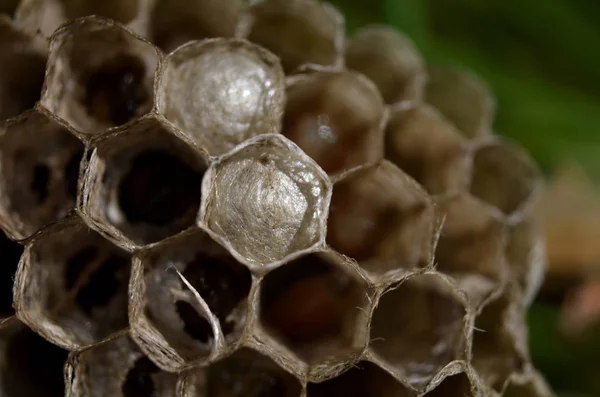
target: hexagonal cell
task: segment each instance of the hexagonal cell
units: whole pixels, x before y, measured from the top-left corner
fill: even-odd
[[[50,43],[49,67],[46,74],[45,89],[41,101],[42,105],[86,135],[99,134],[108,128],[123,124],[147,112],[152,108],[153,86],[154,75],[159,56],[157,49],[147,42],[143,41],[115,22],[97,17],[89,17],[74,21],[63,27],[52,36]]]
[[[502,391],[511,374],[523,371],[524,367],[528,360],[525,311],[519,296],[513,289],[509,288],[503,294],[493,297],[486,302],[477,314],[473,335],[473,345],[472,350],[474,367],[485,383],[498,392]]]
[[[438,270],[456,277],[475,304],[479,302],[495,289],[507,276],[507,265],[505,256],[507,227],[497,218],[495,213],[486,205],[466,194],[458,194],[440,198],[437,203],[439,212],[444,218],[443,228],[436,249],[435,256]]]
[[[361,361],[353,366],[351,369],[336,377],[321,383],[309,383],[307,387],[307,397],[351,396],[362,397],[411,397],[415,395],[414,392],[404,386],[388,373],[375,364],[365,361]]]
[[[6,324],[0,331],[0,395],[5,396],[51,397],[64,397],[63,366],[67,358],[68,352],[48,342],[18,321],[14,319]]]
[[[342,63],[344,32],[344,25],[343,18],[339,12],[329,4],[314,0],[264,0],[255,3],[250,9],[247,20],[242,21],[240,34],[270,50],[281,58],[286,73],[292,72],[300,66],[306,64],[329,65],[338,65]]]
[[[84,182],[85,187],[80,204],[82,211],[97,228],[104,231],[116,243],[129,250],[163,239],[191,226],[200,205],[202,177],[208,163],[204,155],[182,140],[177,131],[153,118],[143,118],[134,124],[96,142],[86,167]]]
[[[35,44],[34,39],[16,28],[8,16],[0,15],[0,53],[0,120],[16,116],[24,111],[33,107],[40,97],[43,83],[46,64],[46,57],[45,48]]]
[[[509,267],[509,276],[520,285],[525,305],[529,305],[532,302],[541,287],[544,278],[544,274],[547,264],[547,259],[545,239],[544,234],[538,219],[534,216],[530,215],[520,222],[514,225],[509,228],[507,249],[506,254]]]
[[[242,0],[157,0],[150,11],[149,32],[149,39],[167,53],[189,41],[217,37],[230,37],[234,36],[242,4]]]
[[[131,397],[151,396],[160,397],[176,397],[176,391],[177,375],[162,371],[149,359],[143,354],[127,333],[120,333],[102,342],[71,356],[67,368],[68,379],[67,390],[67,397],[98,397],[102,396]]]
[[[16,18],[20,25],[24,26],[28,31],[35,32],[39,31],[44,37],[50,37],[55,30],[64,23],[72,19],[94,15],[111,19],[135,28],[140,23],[136,21],[146,5],[147,0],[133,0],[125,2],[118,0],[97,1],[93,0],[22,0],[18,8],[16,14]]]
[[[292,375],[280,367],[269,358],[249,348],[243,348],[224,359],[212,364],[206,368],[193,370],[183,376],[184,387],[182,397],[264,397],[268,396],[287,397],[299,397],[302,391],[302,387],[299,381]]]
[[[496,138],[498,139],[483,144],[476,149],[473,160],[473,171],[470,189],[471,193],[485,202],[497,208],[510,218],[518,217],[533,201],[541,186],[541,172],[525,150],[512,141]]]
[[[363,268],[375,276],[383,276],[386,272],[397,269],[422,267],[430,263],[432,258],[435,221],[433,204],[425,191],[413,180],[392,164],[385,161],[376,166],[357,171],[334,185],[329,217],[327,241],[329,245],[340,252],[357,260]]]
[[[468,323],[465,298],[446,279],[437,274],[427,273],[409,278],[389,289],[381,298],[372,318],[370,339],[372,351],[383,360],[391,365],[395,371],[412,385],[418,387],[426,385],[440,369],[453,360],[463,358],[468,334],[466,328]]]
[[[371,25],[358,30],[349,40],[346,45],[345,56],[347,68],[359,71],[371,79],[377,86],[388,104],[406,101],[416,101],[422,98],[426,80],[425,63],[421,55],[411,40],[400,32],[388,26]]]
[[[254,44],[238,39],[215,39],[198,42],[189,43],[168,56],[159,74],[158,82],[157,102],[158,110],[179,128],[193,141],[204,147],[212,155],[222,155],[253,135],[278,132],[284,101],[284,76],[279,61],[273,54]]]
[[[512,376],[503,394],[504,397],[553,397],[555,395],[541,374],[534,370],[530,369],[526,374],[517,374]]]
[[[438,385],[431,391],[425,394],[424,397],[482,397],[484,396],[465,372],[454,375],[448,376]]]
[[[282,133],[297,144],[329,174],[335,174],[354,167],[377,161],[383,157],[383,135],[384,103],[376,87],[362,75],[349,71],[339,72],[321,71],[291,78],[287,90],[287,100]]]
[[[23,255],[15,282],[15,306],[18,317],[46,338],[58,345],[71,350],[94,343],[114,332],[127,327],[127,292],[130,269],[129,255],[114,246],[97,234],[88,229],[79,218],[73,217],[53,226],[29,242]]]
[[[447,65],[435,65],[428,68],[428,78],[425,91],[425,100],[434,106],[458,128],[466,138],[470,139],[490,133],[495,110],[495,100],[489,87],[477,76],[469,70]]]
[[[31,111],[23,114],[0,128],[0,182],[4,188],[0,192],[0,222],[15,238],[22,239],[28,238],[45,225],[60,219],[74,208],[77,191],[77,183],[80,161],[83,155],[84,145],[74,136],[61,126],[44,114],[36,111]]]
[[[260,298],[260,320],[265,330],[305,362],[316,365],[325,362],[334,362],[360,352],[366,344],[366,332],[370,307],[370,292],[365,281],[350,270],[341,257],[331,253],[313,253],[295,260],[267,274],[261,287]]]
[[[10,240],[0,229],[0,316],[0,324],[4,318],[8,318],[14,314],[13,303],[13,289],[14,277],[17,270],[20,258],[24,248],[19,244]]]
[[[248,305],[247,299],[252,285],[252,278],[250,272],[204,232],[197,230],[183,233],[136,254],[130,292],[130,321],[134,337],[151,357],[165,369],[176,370],[196,364],[208,358],[212,352],[220,353],[226,345],[236,345],[246,325]]]
[[[202,188],[202,206],[199,219],[223,245],[229,249],[236,258],[247,263],[258,272],[265,271],[295,256],[323,245],[331,191],[330,181],[325,173],[293,143],[279,135],[266,134],[248,140],[227,155],[212,163],[205,176]]]
[[[453,126],[438,112],[432,107],[426,104],[409,107],[401,107],[393,108],[386,128],[385,139],[385,156],[413,177],[433,194],[437,194],[465,189],[468,185],[469,171],[469,162],[467,142]]]

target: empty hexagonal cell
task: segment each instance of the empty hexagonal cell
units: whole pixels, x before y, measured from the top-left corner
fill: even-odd
[[[182,397],[262,397],[268,396],[289,397],[300,397],[302,389],[300,382],[292,375],[280,367],[268,357],[248,348],[242,348],[226,358],[210,365],[206,368],[193,370],[183,376],[184,390]]]
[[[252,278],[248,269],[238,262],[224,249],[202,231],[197,230],[184,233],[138,253],[131,284],[130,320],[134,336],[144,347],[145,351],[158,362],[164,361],[163,367],[171,369],[184,367],[204,360],[214,351],[222,349],[224,344],[235,345],[243,331],[246,323],[248,306],[247,299],[252,283]]]
[[[329,174],[335,174],[354,167],[379,160],[383,155],[383,131],[384,103],[375,86],[363,76],[353,72],[337,72],[321,71],[295,77],[288,86],[286,108],[284,116],[282,133],[297,144]]]
[[[43,83],[46,60],[45,48],[34,43],[33,38],[16,28],[8,16],[0,15],[0,53],[0,120],[16,116],[24,111],[33,107],[40,97]]]
[[[432,390],[425,394],[424,397],[481,397],[485,395],[481,393],[481,389],[471,380],[465,372],[452,375],[447,377]]]
[[[331,192],[330,181],[323,171],[294,144],[280,135],[267,134],[256,137],[239,146],[235,150],[212,164],[203,181],[202,192],[203,198],[199,221],[208,227],[218,240],[240,260],[245,262],[258,271],[263,271],[280,263],[290,257],[315,248],[323,244]]]
[[[365,335],[370,307],[369,291],[365,282],[348,268],[341,257],[330,253],[315,253],[297,259],[267,274],[261,287],[260,298],[260,320],[265,329],[281,343],[290,349],[301,359],[310,364],[318,364],[324,362],[340,361],[364,348],[367,335]]]
[[[63,366],[68,356],[68,352],[48,342],[18,321],[14,319],[6,324],[0,331],[0,395],[5,396],[51,397],[63,397],[65,388],[63,377]]]
[[[321,383],[309,383],[307,387],[307,397],[351,396],[356,397],[411,397],[416,394],[404,386],[388,373],[373,363],[362,361],[353,366],[353,368],[334,378]]]
[[[44,226],[63,217],[74,207],[76,195],[80,161],[83,155],[84,147],[82,143],[65,129],[42,113],[30,111],[0,127],[0,182],[3,186],[0,192],[0,221],[13,236],[19,239],[27,238]]]
[[[91,231],[77,218],[70,218],[48,229],[29,242],[22,259],[15,283],[15,305],[18,317],[54,343],[70,350],[96,342],[111,333],[127,327],[127,292],[130,269],[129,255],[116,247],[96,233]]]
[[[371,79],[377,86],[388,104],[406,101],[421,100],[426,79],[425,62],[413,43],[410,39],[391,27],[374,25],[365,27],[359,30],[351,37],[346,45],[345,56],[347,68],[359,71]]]
[[[95,17],[90,17],[77,20],[63,27],[53,35],[50,44],[49,67],[47,71],[45,83],[46,89],[42,96],[41,104],[69,123],[83,134],[98,134],[108,128],[123,124],[149,111],[152,105],[154,75],[159,56],[158,50],[149,43],[141,40],[113,21]]]
[[[425,100],[434,106],[458,128],[466,138],[474,138],[482,135],[489,134],[495,111],[495,100],[489,88],[480,78],[470,71],[456,67],[445,65],[435,65],[428,68],[428,77],[425,93]]]
[[[509,288],[502,294],[488,300],[477,314],[474,327],[472,352],[473,356],[473,365],[485,383],[498,392],[502,391],[511,374],[522,371],[528,358],[525,311],[518,296],[513,289]]]
[[[391,163],[385,161],[376,166],[358,171],[335,183],[331,202],[327,240],[329,245],[340,252],[357,260],[364,269],[376,276],[395,269],[421,267],[430,263],[433,248],[434,218],[433,204],[424,189]]]
[[[144,118],[129,127],[121,130],[96,142],[86,167],[83,196],[81,202],[82,210],[95,226],[106,232],[118,244],[127,249],[131,249],[166,238],[192,225],[200,204],[202,178],[207,162],[203,155],[178,138],[175,132],[167,126],[152,118]]]
[[[108,18],[124,24],[128,24],[134,28],[138,27],[136,21],[145,6],[147,0],[133,0],[125,2],[118,0],[97,1],[93,0],[22,0],[16,14],[16,18],[20,24],[24,26],[28,31],[35,32],[39,31],[44,37],[50,37],[55,30],[61,25],[69,20],[77,18],[95,15]]]
[[[104,396],[127,397],[153,396],[160,397],[176,397],[176,389],[177,375],[161,371],[154,363],[143,354],[127,333],[119,333],[100,343],[71,356],[69,361],[67,374],[69,374],[67,388],[69,397],[83,397],[87,396],[96,397]]]
[[[248,20],[242,22],[242,34],[250,40],[270,50],[280,57],[287,74],[304,64],[337,65],[342,61],[344,30],[343,18],[336,9],[328,4],[314,0],[266,0],[257,2],[250,8]]]
[[[401,376],[413,385],[420,387],[428,383],[438,371],[451,361],[462,357],[465,350],[467,321],[464,297],[447,281],[439,275],[428,273],[412,277],[389,289],[381,298],[372,318],[370,339],[372,351],[391,366]]]
[[[511,279],[517,282],[522,291],[524,302],[528,305],[533,301],[542,284],[547,263],[546,245],[544,238],[544,234],[538,219],[534,216],[530,215],[520,222],[510,227],[508,235],[508,243],[506,253],[509,269]]]
[[[189,41],[215,37],[230,37],[234,35],[242,5],[242,0],[178,0],[174,1],[168,0],[157,0],[150,10],[149,33],[149,39],[167,53]]]
[[[476,304],[496,288],[500,282],[506,279],[507,267],[505,254],[506,242],[506,227],[486,205],[466,194],[459,194],[440,198],[437,203],[439,212],[444,218],[443,228],[436,249],[436,261],[438,270],[457,278],[461,283],[461,287],[466,291]]]
[[[273,54],[254,44],[238,39],[215,39],[207,41],[194,42],[180,48],[167,58],[159,75],[157,101],[159,111],[179,128],[192,140],[205,148],[212,155],[220,155],[230,150],[248,138],[258,134],[278,132],[284,99],[284,77],[279,61]]]
[[[530,368],[525,374],[516,374],[512,376],[503,394],[504,397],[551,397],[555,395],[543,377],[540,373]]]
[[[0,316],[0,322],[5,318],[7,318],[14,314],[13,303],[13,288],[14,278],[23,249],[22,245],[10,240],[0,229]]]
[[[512,217],[519,216],[532,202],[540,188],[542,176],[539,170],[526,151],[514,142],[503,139],[497,139],[482,145],[476,149],[473,160],[473,168],[470,189],[471,193],[485,202],[497,208],[507,216]]]
[[[392,110],[386,129],[385,138],[385,156],[425,186],[430,193],[437,194],[465,189],[468,183],[469,173],[469,160],[467,150],[467,142],[453,126],[438,112],[432,107],[426,104],[410,107],[399,107]]]

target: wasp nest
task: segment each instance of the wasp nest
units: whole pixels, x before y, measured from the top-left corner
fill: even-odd
[[[544,251],[531,209],[539,189],[540,173],[519,146],[492,134],[494,101],[486,85],[468,71],[448,66],[428,66],[409,38],[388,27],[370,26],[345,39],[342,16],[333,7],[315,0],[276,0],[245,2],[234,0],[162,1],[22,0],[13,17],[0,17],[0,259],[2,263],[0,346],[0,394],[9,396],[236,397],[353,395],[381,397],[531,395],[546,397],[552,394],[530,364],[524,316],[543,275]]]

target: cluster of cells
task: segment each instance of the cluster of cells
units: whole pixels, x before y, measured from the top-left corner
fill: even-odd
[[[454,66],[427,65],[410,39],[390,28],[370,25],[345,38],[343,16],[329,4],[314,0],[176,0],[95,1],[22,0],[13,15],[0,17],[0,266],[0,394],[8,396],[223,397],[271,397],[370,396],[377,397],[552,396],[528,357],[525,314],[541,280],[545,255],[532,209],[540,187],[540,171],[518,145],[492,133],[494,101],[487,86],[471,72]]]

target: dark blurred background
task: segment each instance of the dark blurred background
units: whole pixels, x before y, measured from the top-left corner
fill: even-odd
[[[548,231],[549,266],[546,284],[530,312],[530,343],[533,360],[560,396],[600,396],[600,187],[600,33],[600,0],[330,0],[346,14],[348,33],[363,25],[374,23],[390,24],[411,37],[429,62],[453,63],[468,67],[480,74],[494,90],[498,105],[495,124],[496,132],[515,139],[525,146],[545,171],[549,186],[546,201],[551,201],[553,211],[561,214],[543,214]],[[576,245],[562,237],[577,235]]]

